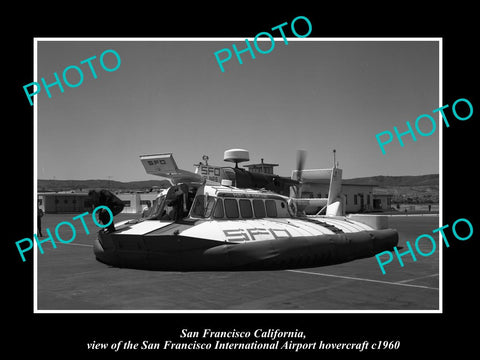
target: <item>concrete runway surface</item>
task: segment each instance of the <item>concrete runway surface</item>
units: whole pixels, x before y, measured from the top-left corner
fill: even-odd
[[[381,311],[385,310],[428,311],[439,311],[439,261],[438,232],[433,236],[437,241],[437,250],[429,257],[418,256],[415,263],[409,254],[402,258],[406,266],[402,268],[396,258],[385,267],[386,275],[382,274],[375,257],[332,266],[286,270],[264,271],[200,272],[173,272],[124,269],[110,267],[95,260],[92,246],[98,227],[94,225],[90,215],[85,217],[90,234],[86,235],[79,220],[71,221],[76,214],[46,214],[42,220],[43,235],[47,227],[54,233],[55,226],[64,220],[74,223],[77,233],[75,240],[69,244],[58,243],[55,250],[50,243],[44,243],[44,254],[37,253],[37,311],[103,311],[240,311],[332,311]],[[406,251],[405,240],[413,245],[418,235],[427,234],[439,227],[438,216],[389,216],[390,227],[399,230],[399,245]],[[116,222],[136,217],[130,214],[121,214],[115,218]],[[72,234],[67,225],[59,229],[66,229],[64,239],[68,240]],[[425,254],[432,249],[426,241]]]

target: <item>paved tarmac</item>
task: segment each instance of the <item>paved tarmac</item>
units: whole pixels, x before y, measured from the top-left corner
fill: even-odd
[[[402,268],[396,259],[385,267],[386,275],[382,274],[375,257],[337,265],[313,268],[270,271],[205,272],[177,272],[151,271],[114,268],[95,261],[92,245],[97,229],[89,215],[85,222],[91,234],[86,235],[79,220],[74,221],[77,231],[76,239],[70,244],[58,243],[56,250],[48,243],[44,244],[44,254],[37,253],[37,311],[107,312],[138,311],[153,312],[168,311],[185,312],[246,310],[250,312],[341,311],[355,312],[360,311],[439,311],[439,248],[429,257],[417,256],[416,262],[408,255],[402,258],[405,264]],[[393,216],[389,218],[390,227],[399,230],[399,245],[406,251],[405,240],[413,244],[419,235],[426,234],[439,227],[438,216]],[[43,219],[43,229],[50,228],[53,234],[56,225],[63,221],[71,221],[77,214],[46,214]],[[62,225],[60,235],[65,239],[71,238],[71,229]],[[128,214],[119,214],[115,221],[136,217]],[[425,242],[424,252],[428,253],[432,246]],[[438,243],[438,233],[433,236]]]

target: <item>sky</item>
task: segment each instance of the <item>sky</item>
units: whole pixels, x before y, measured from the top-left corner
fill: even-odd
[[[408,136],[404,136],[404,148],[396,141],[386,146],[386,155],[382,153],[374,135],[397,126],[401,132],[407,130],[407,120],[413,126],[417,117],[439,107],[439,41],[326,41],[316,38],[288,38],[288,46],[278,37],[272,51],[266,55],[255,52],[255,60],[247,53],[241,54],[243,65],[235,57],[223,64],[226,72],[221,72],[213,53],[236,44],[239,49],[246,47],[243,38],[226,40],[180,41],[109,41],[37,40],[37,82],[43,77],[48,84],[54,82],[54,71],[61,77],[66,66],[75,65],[82,69],[84,80],[77,88],[65,86],[62,94],[57,85],[50,88],[51,98],[42,90],[34,99],[37,103],[37,179],[110,179],[120,181],[159,179],[146,173],[139,159],[140,155],[172,152],[179,168],[193,171],[193,165],[207,155],[211,165],[228,166],[223,160],[224,151],[233,148],[248,149],[250,154],[249,164],[263,161],[280,164],[275,173],[288,177],[296,166],[296,152],[300,149],[308,151],[304,168],[327,168],[332,166],[332,150],[336,148],[336,157],[345,178],[384,175],[392,176],[439,173],[439,125],[434,135],[423,137],[418,135],[415,142]],[[121,58],[120,68],[112,72],[104,71],[99,62],[100,55],[107,49],[114,49]],[[95,80],[88,66],[79,62],[96,55],[92,63],[97,75]],[[117,60],[110,52],[104,58],[106,67],[114,68]],[[69,70],[67,77],[71,83],[79,82],[76,70]],[[426,133],[432,128],[427,122],[419,125]],[[260,43],[261,49],[268,49],[270,43]]]

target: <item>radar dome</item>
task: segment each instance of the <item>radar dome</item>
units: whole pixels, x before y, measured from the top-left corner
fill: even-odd
[[[250,160],[249,158],[249,154],[248,150],[242,149],[229,149],[231,150],[226,150],[224,153],[224,161],[236,163],[237,164],[241,162],[245,162]]]

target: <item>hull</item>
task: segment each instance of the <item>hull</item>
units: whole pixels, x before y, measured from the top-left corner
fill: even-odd
[[[296,233],[285,225],[282,229],[277,220],[275,229],[255,227],[254,232],[250,231],[251,238],[247,239],[247,233],[240,230],[223,230],[224,234],[235,235],[222,240],[219,234],[217,239],[202,238],[201,231],[194,230],[214,224],[198,222],[189,224],[170,223],[166,224],[143,224],[145,233],[140,233],[133,228],[129,228],[111,233],[100,231],[94,245],[94,252],[97,260],[111,266],[140,269],[178,271],[247,270],[268,270],[326,266],[371,257],[380,252],[390,250],[398,244],[398,233],[393,229],[375,230],[371,229],[348,232],[327,229],[317,233],[311,230],[309,234]],[[290,228],[295,225],[289,222]],[[195,233],[199,236],[191,236]],[[245,239],[241,240],[243,234]]]

